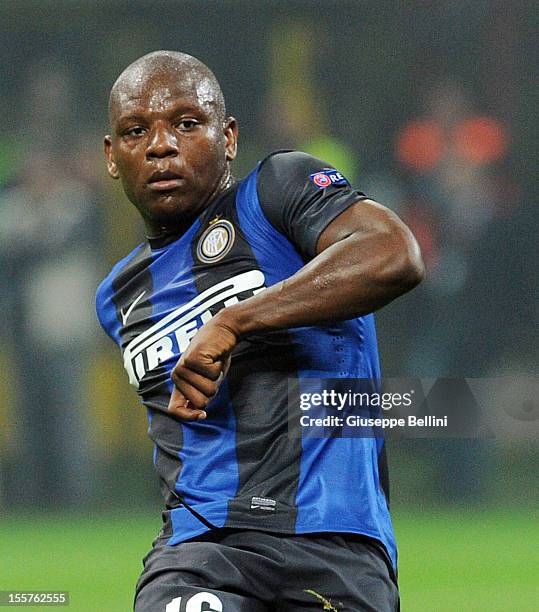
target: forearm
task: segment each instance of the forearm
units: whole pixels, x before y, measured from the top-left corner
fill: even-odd
[[[318,255],[289,278],[240,303],[224,308],[210,321],[199,330],[171,374],[175,387],[168,410],[183,419],[206,419],[205,408],[217,391],[230,363],[230,355],[239,340],[247,336],[268,331],[340,321],[364,315],[377,309],[414,287],[423,277],[423,266],[418,246],[411,232],[394,213],[373,201],[362,201],[353,205],[333,220],[319,236],[316,247]]]
[[[422,279],[422,266],[418,247],[410,232],[404,226],[371,235],[353,234],[330,246],[291,277],[240,303],[221,311],[219,317],[221,323],[235,333],[238,338],[252,334],[271,330],[312,325],[348,319],[364,315],[378,309],[415,286]]]

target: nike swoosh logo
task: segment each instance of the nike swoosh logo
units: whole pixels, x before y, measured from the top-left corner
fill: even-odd
[[[146,291],[143,291],[132,303],[129,307],[125,313],[124,313],[123,309],[120,309],[122,320],[123,325],[125,325],[129,316],[137,304],[142,298],[146,293]]]

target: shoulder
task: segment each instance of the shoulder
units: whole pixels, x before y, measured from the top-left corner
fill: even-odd
[[[342,188],[351,188],[350,184],[344,175],[331,164],[310,154],[301,151],[289,150],[274,151],[261,161],[258,167],[257,184],[258,194],[265,198],[277,196],[281,200],[294,200],[308,198],[329,187],[327,195],[332,194],[336,191],[340,192]]]
[[[259,180],[267,176],[280,180],[287,179],[291,180],[298,179],[305,181],[306,177],[308,178],[309,172],[315,172],[321,169],[331,169],[331,166],[325,162],[305,152],[294,150],[279,150],[271,153],[262,160],[259,165]]]
[[[345,177],[331,164],[305,152],[304,151],[275,151],[262,160],[259,165],[256,186],[259,207],[271,226],[289,239],[299,252],[306,258],[312,258],[316,252],[316,243],[321,233],[334,218],[360,199],[364,199],[365,195],[353,188]]]
[[[146,243],[141,243],[127,255],[117,262],[99,285],[96,293],[98,296],[107,290],[107,288],[111,286],[113,282],[120,272],[124,270],[133,259],[143,251],[146,246]]]
[[[147,247],[146,243],[142,243],[113,266],[111,270],[99,285],[96,291],[96,311],[98,319],[105,331],[112,337],[114,336],[111,329],[116,316],[116,309],[114,304],[115,288],[116,281],[121,273],[126,270],[131,262],[137,258]]]

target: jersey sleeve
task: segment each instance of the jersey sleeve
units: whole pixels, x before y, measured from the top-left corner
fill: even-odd
[[[319,236],[331,221],[355,202],[366,198],[365,194],[352,188],[345,177],[329,164],[308,154],[295,151],[276,152],[263,161],[260,167],[257,179],[257,190],[261,207],[266,217],[275,228],[289,239],[303,256],[311,260],[316,254],[316,246]]]

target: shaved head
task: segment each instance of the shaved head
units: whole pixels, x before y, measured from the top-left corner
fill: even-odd
[[[150,53],[138,59],[127,67],[120,75],[112,87],[109,99],[109,122],[113,123],[119,109],[123,107],[132,97],[136,97],[144,90],[152,87],[157,82],[170,82],[195,96],[202,107],[206,106],[220,123],[226,119],[226,110],[224,98],[220,85],[212,71],[202,62],[196,58],[184,53],[164,50]]]

